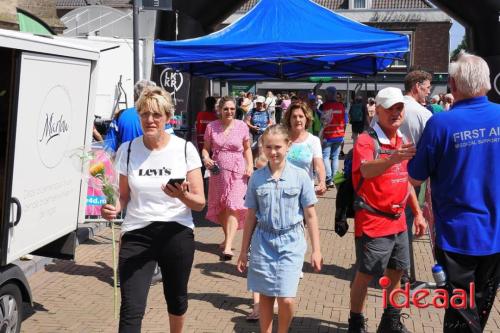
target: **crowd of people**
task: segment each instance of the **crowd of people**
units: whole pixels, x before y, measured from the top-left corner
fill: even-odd
[[[224,240],[219,246],[221,260],[230,261],[234,258],[234,239],[238,230],[243,229],[243,236],[236,267],[241,273],[247,271],[247,288],[254,293],[254,309],[248,319],[259,320],[261,332],[271,332],[275,303],[278,307],[278,332],[287,332],[291,323],[307,245],[305,233],[309,234],[312,268],[319,272],[323,262],[315,205],[321,195],[334,187],[347,126],[351,125],[354,143],[352,154],[352,181],[356,196],[354,225],[356,272],[351,285],[348,332],[366,332],[365,303],[368,286],[373,277],[385,275],[390,283],[389,292],[415,277],[410,276],[412,238],[422,236],[426,231],[427,225],[417,198],[422,183],[426,181],[431,188],[434,212],[436,261],[445,268],[448,291],[475,283],[475,307],[462,309],[446,308],[443,332],[481,332],[486,325],[500,279],[500,169],[496,166],[500,161],[500,106],[488,101],[485,95],[491,89],[487,64],[479,57],[464,53],[450,67],[450,93],[430,98],[432,75],[422,70],[409,71],[405,79],[405,93],[394,87],[381,89],[374,98],[355,96],[348,106],[344,102],[345,97],[332,86],[327,88],[324,97],[314,93],[255,96],[249,92],[236,97],[206,98],[206,110],[198,113],[196,128],[197,146],[165,130],[174,112],[170,95],[160,88],[143,84],[135,106],[136,117],[130,117],[142,129],[127,140],[115,132],[116,167],[120,175],[120,201],[115,205],[102,206],[102,217],[111,220],[126,208],[120,245],[119,268],[121,295],[120,332],[140,332],[150,284],[156,263],[161,270],[171,332],[182,332],[188,301],[187,285],[195,252],[191,211],[201,211],[208,204],[206,219],[222,226]],[[401,320],[401,310],[392,304],[386,304],[377,332],[409,332]],[[208,178],[208,198],[204,194],[202,168]],[[120,128],[118,120],[112,130]]]

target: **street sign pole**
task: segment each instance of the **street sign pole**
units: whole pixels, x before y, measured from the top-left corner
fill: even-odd
[[[137,3],[141,0],[133,0],[133,43],[134,77],[134,84],[139,81],[139,42],[138,38],[139,34],[139,24],[138,20],[139,8],[139,4]]]
[[[134,77],[134,84],[141,79],[140,75],[139,52],[139,9],[142,8],[142,10],[155,10],[172,11],[172,0],[133,0],[133,43]]]

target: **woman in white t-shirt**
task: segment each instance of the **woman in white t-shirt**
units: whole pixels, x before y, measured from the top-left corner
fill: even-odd
[[[311,134],[306,130],[312,125],[313,119],[313,115],[311,110],[308,105],[302,102],[295,102],[291,104],[286,112],[282,121],[285,127],[289,129],[292,144],[287,155],[287,159],[296,166],[305,170],[309,175],[314,184],[314,170],[318,177],[318,183],[315,189],[317,195],[323,195],[326,191],[326,174],[323,161],[321,143],[318,137]]]
[[[184,315],[187,310],[187,286],[194,255],[193,220],[191,210],[200,211],[205,207],[205,201],[201,171],[201,161],[195,147],[190,143],[180,138],[165,132],[164,127],[173,115],[173,104],[169,93],[158,87],[152,87],[144,90],[136,105],[140,118],[143,135],[121,145],[116,155],[116,168],[120,175],[119,182],[120,200],[115,207],[108,204],[102,207],[102,216],[108,220],[114,219],[120,210],[127,208],[127,213],[123,223],[119,259],[119,268],[121,295],[121,303],[119,332],[140,332],[150,284],[156,264],[162,269],[164,292],[169,314],[170,332],[182,332]],[[170,179],[178,181],[173,184],[168,183]]]

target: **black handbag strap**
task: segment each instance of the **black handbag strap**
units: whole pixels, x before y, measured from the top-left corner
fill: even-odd
[[[127,174],[128,176],[129,167],[130,155],[131,149],[131,145],[134,139],[133,139],[129,141],[127,152],[127,163],[126,161],[127,169]]]

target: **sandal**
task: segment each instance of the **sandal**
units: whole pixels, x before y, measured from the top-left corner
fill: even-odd
[[[222,252],[221,257],[221,261],[228,261],[232,260],[232,259],[234,255],[233,253],[228,253]]]
[[[259,313],[255,312],[252,311],[249,315],[247,315],[245,319],[247,320],[245,321],[251,322],[255,322],[259,320]]]

